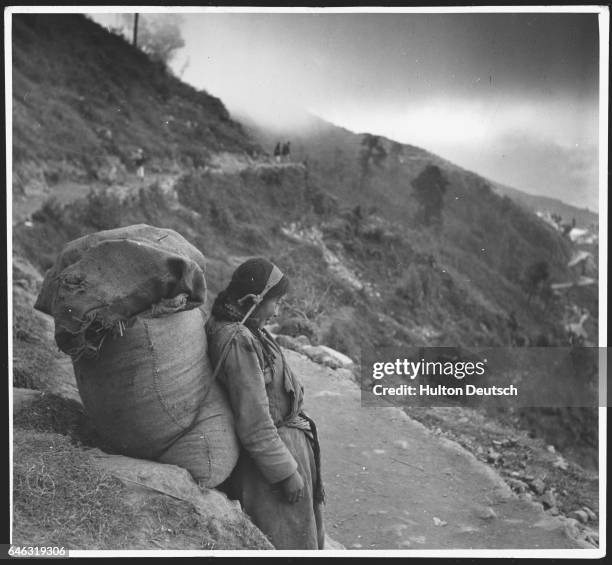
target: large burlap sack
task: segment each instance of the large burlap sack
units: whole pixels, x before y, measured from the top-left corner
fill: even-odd
[[[199,412],[191,428],[183,434],[163,453],[156,460],[163,463],[172,464],[186,468],[199,483],[209,488],[213,488],[223,482],[228,476],[237,463],[239,452],[238,440],[235,434],[234,421],[231,407],[225,391],[215,380],[211,385]]]
[[[205,259],[201,252],[175,231],[139,224],[91,234],[68,243],[60,253],[54,265],[46,274],[35,308],[54,317],[55,323],[55,336],[58,347],[73,358],[85,356],[95,357],[102,342],[122,324],[133,316],[145,311],[161,300],[184,294],[188,297],[185,308],[198,307],[206,300]]]
[[[227,478],[237,462],[239,448],[234,429],[233,414],[225,393],[211,378],[212,371],[208,357],[203,310],[197,308],[157,318],[137,315],[124,330],[122,336],[108,338],[103,342],[97,358],[72,359],[78,387],[85,409],[102,439],[118,453],[129,456],[176,464],[188,469],[203,485],[212,488]]]
[[[77,262],[91,249],[105,241],[118,240],[127,240],[149,244],[153,243],[159,248],[172,253],[185,256],[199,264],[203,270],[205,266],[204,258],[200,251],[188,242],[184,237],[174,230],[143,224],[134,224],[108,230],[104,230],[86,235],[67,243],[59,254],[54,265],[51,269],[51,274],[58,274],[66,267]]]

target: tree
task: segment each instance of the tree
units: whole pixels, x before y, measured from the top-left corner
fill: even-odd
[[[178,50],[185,46],[185,42],[182,36],[180,27],[183,22],[183,16],[179,14],[170,14],[150,15],[138,17],[138,15],[124,14],[125,23],[129,25],[134,24],[134,39],[137,43],[139,48],[154,60],[159,61],[168,66]]]
[[[413,190],[413,196],[417,201],[419,207],[418,218],[424,225],[428,226],[434,223],[441,224],[442,220],[443,199],[449,183],[438,166],[434,165],[427,165],[421,172],[411,183]]]
[[[540,293],[546,289],[550,275],[549,264],[544,260],[531,263],[526,269],[524,275],[524,282],[526,291],[527,293],[528,301],[529,303],[534,294]]]
[[[403,162],[401,158],[403,154],[404,149],[403,145],[393,140],[390,145],[389,154],[395,164]]]
[[[400,167],[403,161],[403,153],[404,149],[403,145],[393,140],[390,145],[389,151],[389,155],[391,163],[391,170],[394,180],[397,181],[399,175]]]
[[[364,134],[361,143],[361,150],[359,156],[360,171],[361,173],[360,178],[362,183],[369,174],[371,170],[370,163],[379,168],[381,168],[387,156],[387,153],[379,136],[368,134]]]

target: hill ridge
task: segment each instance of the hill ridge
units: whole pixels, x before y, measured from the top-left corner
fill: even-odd
[[[567,220],[575,217],[580,227],[586,227],[597,221],[598,214],[586,208],[579,208],[555,197],[533,194],[512,186],[508,186],[489,178],[485,175],[475,172],[436,153],[412,144],[399,141],[381,134],[374,134],[364,131],[355,131],[327,120],[312,112],[304,112],[301,119],[296,119],[297,126],[276,126],[264,122],[242,111],[235,114],[236,119],[242,123],[262,145],[269,146],[271,141],[274,137],[287,138],[298,132],[298,139],[300,133],[307,135],[318,130],[337,131],[340,135],[362,137],[366,135],[375,135],[381,139],[388,145],[396,143],[402,146],[405,151],[413,152],[417,155],[426,156],[433,162],[439,162],[467,174],[473,175],[482,181],[488,183],[501,195],[508,195],[519,204],[524,206],[532,212],[540,211],[561,212],[563,217]]]

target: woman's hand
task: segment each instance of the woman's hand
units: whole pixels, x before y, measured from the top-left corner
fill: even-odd
[[[300,500],[304,493],[304,481],[297,469],[291,476],[281,482],[281,487],[284,495],[290,503],[294,503]]]

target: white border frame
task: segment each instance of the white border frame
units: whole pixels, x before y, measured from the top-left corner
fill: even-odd
[[[5,9],[5,61],[6,157],[7,233],[7,280],[8,320],[12,320],[12,183],[12,35],[11,31],[12,13],[165,13],[393,13],[598,13],[600,47],[599,140],[599,347],[607,347],[607,269],[608,195],[607,176],[608,170],[609,10],[608,6],[538,6],[414,7],[332,7],[318,8],[296,7],[180,7],[158,6],[14,6]],[[172,550],[70,551],[70,557],[149,557],[172,556],[239,557],[253,556],[293,557],[300,556],[333,557],[484,557],[549,558],[569,559],[576,558],[603,558],[606,554],[606,469],[607,409],[599,407],[599,525],[600,545],[598,549],[544,550],[343,550],[296,551],[274,550],[176,551]],[[9,454],[11,464],[13,460],[12,422],[13,418],[12,379],[8,381],[10,441]],[[12,324],[8,326],[9,375],[13,374],[13,337]],[[12,496],[13,470],[11,465],[10,474],[10,509],[12,517],[13,503]],[[600,367],[600,378],[607,379],[606,367]]]

